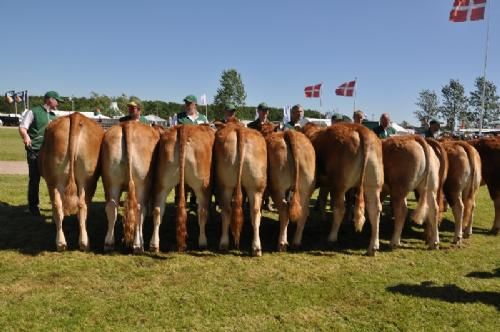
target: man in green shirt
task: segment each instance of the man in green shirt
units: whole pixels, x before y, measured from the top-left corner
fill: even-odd
[[[135,101],[132,101],[127,104],[129,114],[119,119],[120,122],[129,121],[138,121],[145,124],[149,124],[148,120],[141,114],[141,107],[140,103]]]
[[[35,107],[24,114],[19,126],[19,132],[25,146],[27,153],[27,160],[29,168],[28,204],[29,212],[35,216],[40,216],[39,203],[39,192],[40,174],[38,166],[38,155],[43,142],[45,130],[48,125],[56,116],[53,111],[57,110],[58,104],[62,99],[56,91],[49,91],[44,96],[44,104]]]
[[[284,126],[284,130],[296,129],[300,129],[302,127],[300,121],[304,114],[304,110],[302,106],[299,104],[295,104],[292,108],[290,112],[290,121],[285,124]]]
[[[193,124],[195,125],[200,124],[204,124],[208,123],[207,118],[202,114],[197,111],[197,98],[193,95],[189,95],[184,98],[185,107],[184,105],[185,111],[177,114],[177,124]]]
[[[235,114],[236,114],[236,108],[235,104],[231,103],[226,103],[224,107],[224,117],[221,122],[224,123],[230,123],[230,122],[234,123],[238,123],[239,121]]]
[[[383,113],[380,118],[380,125],[374,128],[373,130],[378,137],[381,138],[387,138],[391,136],[396,134],[396,132],[394,128],[390,127],[390,117],[388,113]]]

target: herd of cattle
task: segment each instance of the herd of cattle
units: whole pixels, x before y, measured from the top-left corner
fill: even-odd
[[[438,141],[414,135],[396,137],[380,140],[372,131],[361,125],[341,123],[324,128],[309,123],[300,131],[275,132],[273,126],[266,126],[259,132],[235,123],[219,124],[217,131],[207,126],[182,125],[166,129],[145,125],[138,122],[125,122],[114,126],[105,132],[97,123],[77,113],[52,121],[47,129],[40,156],[40,171],[48,186],[56,230],[56,250],[65,250],[67,246],[62,226],[64,215],[77,214],[80,226],[79,244],[82,251],[90,248],[86,227],[88,207],[95,192],[98,179],[102,175],[106,204],[105,209],[108,225],[104,246],[105,250],[113,250],[115,241],[114,229],[122,192],[127,191],[123,215],[124,242],[136,252],[144,251],[143,224],[148,209],[152,211],[154,227],[149,246],[152,251],[159,251],[159,229],[165,209],[165,199],[173,188],[177,187],[176,237],[178,251],[185,251],[187,231],[186,184],[196,194],[200,249],[208,245],[205,230],[211,198],[214,191],[221,210],[222,230],[220,249],[229,248],[229,228],[235,244],[238,248],[243,221],[243,199],[248,198],[253,233],[252,254],[259,256],[262,252],[259,232],[263,199],[268,192],[278,209],[280,226],[278,250],[287,250],[287,229],[289,219],[297,224],[292,246],[300,246],[305,223],[309,214],[309,200],[315,188],[320,186],[332,195],[333,221],[328,241],[337,242],[339,229],[347,209],[352,209],[355,228],[360,232],[367,216],[372,227],[368,254],[373,256],[379,247],[379,222],[384,196],[390,195],[395,220],[391,247],[400,245],[401,234],[407,213],[406,196],[413,190],[419,199],[411,220],[424,225],[428,248],[437,248],[439,244],[439,222],[446,203],[450,205],[455,221],[454,243],[460,244],[462,237],[471,236],[476,191],[482,182],[486,184],[495,207],[495,218],[492,231],[498,234],[500,223],[500,138],[485,138],[473,141]]]

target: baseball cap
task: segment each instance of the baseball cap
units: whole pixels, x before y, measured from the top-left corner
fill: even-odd
[[[127,106],[136,107],[140,107],[139,103],[135,101],[129,101],[131,102],[127,103]]]
[[[224,107],[224,110],[235,111],[236,111],[236,107],[234,103],[226,103]]]
[[[57,100],[59,102],[63,102],[63,100],[61,96],[55,91],[49,91],[45,93],[44,98],[45,99],[49,98],[53,98]]]
[[[257,108],[259,110],[269,110],[269,109],[268,105],[264,102],[263,102],[259,104]]]
[[[183,101],[186,103],[193,103],[197,104],[197,100],[196,96],[192,95],[189,95],[185,97]]]
[[[439,124],[441,123],[437,120],[439,119],[433,118],[432,118],[429,123],[430,124]]]

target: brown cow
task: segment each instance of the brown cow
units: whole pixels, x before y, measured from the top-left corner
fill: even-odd
[[[208,245],[205,231],[205,227],[208,215],[208,207],[211,196],[211,175],[212,153],[214,138],[214,130],[207,126],[180,125],[166,130],[160,138],[158,160],[154,188],[154,206],[153,217],[154,225],[152,238],[150,244],[150,251],[159,251],[159,228],[163,217],[165,206],[165,199],[174,186],[179,185],[177,215],[177,245],[179,251],[184,251],[186,247],[186,222],[187,218],[184,183],[194,190],[197,199],[198,209],[198,221],[200,230],[198,243],[200,248],[204,248]]]
[[[382,144],[384,163],[384,189],[390,196],[394,214],[394,231],[390,246],[394,248],[400,245],[401,234],[407,214],[407,207],[406,198],[409,192],[415,190],[418,194],[418,204],[412,216],[413,221],[418,224],[422,224],[426,219],[428,232],[427,237],[428,246],[432,249],[437,249],[439,242],[438,224],[439,208],[437,201],[437,196],[439,189],[439,171],[440,163],[434,151],[421,136],[416,135],[394,136],[383,140]]]
[[[496,235],[500,232],[500,153],[500,136],[495,137],[490,137],[469,141],[469,143],[475,147],[481,158],[483,183],[484,181],[486,183],[490,197],[493,200],[495,209],[495,215],[491,232]]]
[[[64,216],[77,213],[80,225],[79,244],[81,250],[89,250],[89,243],[86,228],[86,222],[88,211],[88,207],[95,192],[99,171],[98,167],[100,147],[105,131],[94,121],[87,118],[79,113],[75,112],[69,116],[61,117],[50,123],[46,131],[43,145],[40,151],[39,167],[41,175],[46,181],[52,205],[53,219],[56,226],[56,246],[58,251],[64,251],[67,246],[62,226]]]
[[[304,226],[309,214],[309,201],[315,186],[315,151],[309,139],[303,133],[293,130],[288,130],[284,132],[272,132],[265,136],[267,146],[268,166],[269,179],[268,177],[269,190],[278,209],[280,224],[280,233],[278,241],[278,250],[285,251],[288,244],[287,237],[287,228],[289,221],[297,222],[297,226],[293,242],[293,247],[299,247],[301,243]],[[291,190],[293,193],[290,198],[290,202],[287,202],[287,195]]]
[[[384,174],[382,158],[382,143],[371,130],[359,124],[337,123],[325,129],[321,129],[316,125],[308,123],[304,128],[304,132],[311,140],[315,149],[317,158],[317,168],[319,185],[325,185],[330,187],[334,204],[333,225],[328,240],[332,242],[337,242],[339,228],[345,212],[345,194],[351,188],[358,188],[354,211],[354,222],[356,231],[361,231],[365,220],[365,196],[367,204],[368,215],[371,226],[371,237],[367,255],[374,255],[379,248],[379,224],[381,207],[380,194],[384,180]]]
[[[233,124],[229,124],[216,131],[214,147],[215,170],[217,190],[222,213],[222,234],[220,242],[220,249],[224,250],[228,248],[229,244],[228,228],[230,223],[236,248],[239,247],[240,236],[243,220],[242,202],[243,198],[242,188],[248,195],[253,232],[252,255],[261,256],[262,252],[259,231],[260,227],[262,198],[266,187],[267,177],[267,154],[266,143],[262,135],[258,131]]]
[[[124,229],[124,238],[126,246],[132,246],[135,253],[143,252],[144,244],[142,230],[143,222],[150,193],[154,168],[155,152],[160,135],[159,130],[139,122],[127,121],[111,127],[106,133],[104,137],[101,150],[102,166],[102,176],[106,201],[106,213],[108,221],[108,228],[105,240],[104,250],[113,250],[115,241],[114,236],[114,227],[117,217],[117,210],[122,191],[127,191],[127,196],[123,221]]]
[[[476,149],[466,142],[460,141],[445,141],[441,143],[446,151],[449,162],[448,174],[443,188],[447,202],[451,206],[455,221],[455,234],[453,242],[459,246],[462,241],[462,232],[465,231],[464,237],[469,237],[472,233],[472,226],[476,192],[480,185],[481,181],[481,160],[479,154]]]

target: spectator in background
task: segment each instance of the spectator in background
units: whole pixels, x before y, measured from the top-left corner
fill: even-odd
[[[304,110],[302,106],[300,104],[296,104],[291,108],[290,115],[290,121],[285,124],[284,126],[284,130],[295,129],[299,128],[300,129],[302,127],[300,121],[302,118],[304,114]]]
[[[331,125],[336,124],[334,123],[344,122],[343,115],[339,113],[334,113],[331,118]]]
[[[29,212],[34,216],[40,216],[39,203],[39,192],[40,174],[38,166],[38,160],[39,152],[43,142],[45,130],[50,122],[56,118],[54,111],[57,110],[58,103],[64,101],[56,91],[49,91],[44,96],[44,104],[35,107],[31,110],[26,111],[19,125],[19,132],[25,146],[27,153],[27,159],[29,170],[28,203]]]
[[[148,120],[141,114],[141,104],[137,101],[132,101],[127,104],[129,114],[119,119],[120,122],[129,121],[138,121],[145,124],[149,124]]]
[[[437,138],[439,130],[440,130],[440,124],[438,120],[434,118],[430,120],[428,129],[425,133],[425,137],[428,138]]]
[[[185,107],[184,105],[185,111],[177,114],[177,124],[204,124],[208,123],[207,118],[202,114],[197,111],[197,98],[193,95],[189,95],[184,98]]]
[[[373,130],[378,137],[381,138],[386,138],[396,134],[396,132],[394,128],[390,127],[390,123],[391,123],[389,114],[387,113],[383,113],[380,118],[379,126],[375,127]]]
[[[238,117],[237,119],[235,115],[236,113],[236,106],[232,103],[226,103],[224,107],[224,117],[222,121],[220,121],[224,123],[235,122],[239,122]]]
[[[254,121],[247,124],[247,127],[250,128],[260,131],[261,131],[262,125],[263,124],[269,122],[268,117],[269,112],[269,108],[267,104],[263,102],[258,105],[257,110],[258,114],[258,118]]]
[[[362,124],[362,123],[365,118],[365,114],[360,110],[358,110],[353,113],[353,122],[355,123]]]

